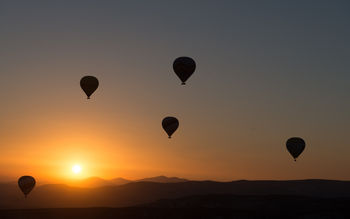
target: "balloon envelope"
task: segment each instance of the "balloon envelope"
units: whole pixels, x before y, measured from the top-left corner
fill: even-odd
[[[286,143],[286,145],[287,149],[294,159],[296,162],[296,158],[304,151],[305,147],[305,141],[301,138],[297,137],[293,137],[289,139],[288,139]]]
[[[25,197],[31,192],[34,187],[36,183],[35,179],[31,176],[23,176],[18,179],[18,185],[21,190],[25,196]]]
[[[172,134],[176,131],[179,126],[179,124],[178,120],[174,117],[165,117],[162,122],[162,126],[165,131],[168,135],[169,138],[171,138]]]
[[[88,99],[90,99],[90,96],[95,92],[99,85],[99,82],[97,78],[93,76],[86,76],[81,79],[80,84],[81,87],[87,96]]]
[[[188,79],[194,72],[196,68],[196,64],[194,60],[192,58],[188,57],[180,57],[176,59],[175,60],[173,63],[173,67],[174,71],[178,77],[179,77],[182,82],[183,85],[185,85],[185,83]]]

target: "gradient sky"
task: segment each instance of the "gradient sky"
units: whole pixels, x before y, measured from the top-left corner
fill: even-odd
[[[350,180],[350,158],[349,135],[350,115],[350,1],[304,1],[246,1],[129,1],[76,0],[72,1],[0,0],[0,179],[14,179],[22,175],[32,175],[41,180],[80,178],[94,176],[106,178],[123,177],[133,179],[158,175],[178,176],[194,179],[232,180],[241,179],[293,179],[318,178]],[[183,87],[171,68],[173,60],[179,56],[191,56],[197,61],[197,70]],[[305,139],[307,147],[296,164],[285,148],[285,141],[295,135]],[[79,79],[85,75],[94,75],[100,79],[100,87],[88,102],[79,85]],[[161,120],[166,116],[176,116],[181,124],[170,141],[161,127]],[[84,169],[79,176],[73,176],[71,166],[77,163]]]

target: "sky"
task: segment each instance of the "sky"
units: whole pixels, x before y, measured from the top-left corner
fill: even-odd
[[[350,110],[350,1],[299,0],[251,1],[179,1],[139,1],[75,0],[50,1],[0,0],[0,180],[13,180],[22,175],[31,175],[42,181],[67,180],[95,176],[108,179],[119,177],[134,179],[160,175],[175,176],[198,180],[207,179],[225,181],[244,179],[305,179],[316,178],[350,180],[349,114]],[[172,62],[179,56],[191,56],[197,63],[197,70],[183,87],[172,69]],[[301,136],[306,142],[306,149],[295,163],[286,149],[285,144],[288,137]],[[86,75],[95,75],[101,85],[88,101],[79,84],[80,79]],[[165,116],[176,116],[181,124],[170,141],[162,129],[161,122]],[[83,168],[79,174],[74,174],[71,169],[76,164]]]

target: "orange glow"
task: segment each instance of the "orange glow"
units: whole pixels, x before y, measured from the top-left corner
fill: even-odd
[[[77,174],[81,173],[82,169],[80,165],[74,165],[72,168],[72,172],[75,174]]]

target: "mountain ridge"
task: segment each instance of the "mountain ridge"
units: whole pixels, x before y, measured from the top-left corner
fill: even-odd
[[[105,179],[98,177],[89,177],[84,179],[78,180],[70,184],[77,187],[90,188],[100,187],[109,186],[117,186],[126,184],[134,182],[150,182],[169,183],[173,183],[189,181],[189,180],[181,178],[175,177],[169,177],[161,175],[159,176],[145,178],[137,180],[131,180],[120,177],[118,177],[110,179]]]
[[[333,198],[350,197],[350,181],[322,180],[312,180],[307,180],[277,181],[272,180],[258,181],[238,181],[226,182],[204,181],[190,181],[175,183],[145,182],[133,182],[116,186],[108,186],[92,188],[84,188],[68,186],[64,184],[48,184],[36,187],[25,200],[16,184],[0,184],[0,208],[4,209],[11,208],[44,208],[73,207],[125,207],[151,203],[161,199],[173,199],[196,195],[220,194],[261,196],[272,195],[288,195],[324,198]]]

